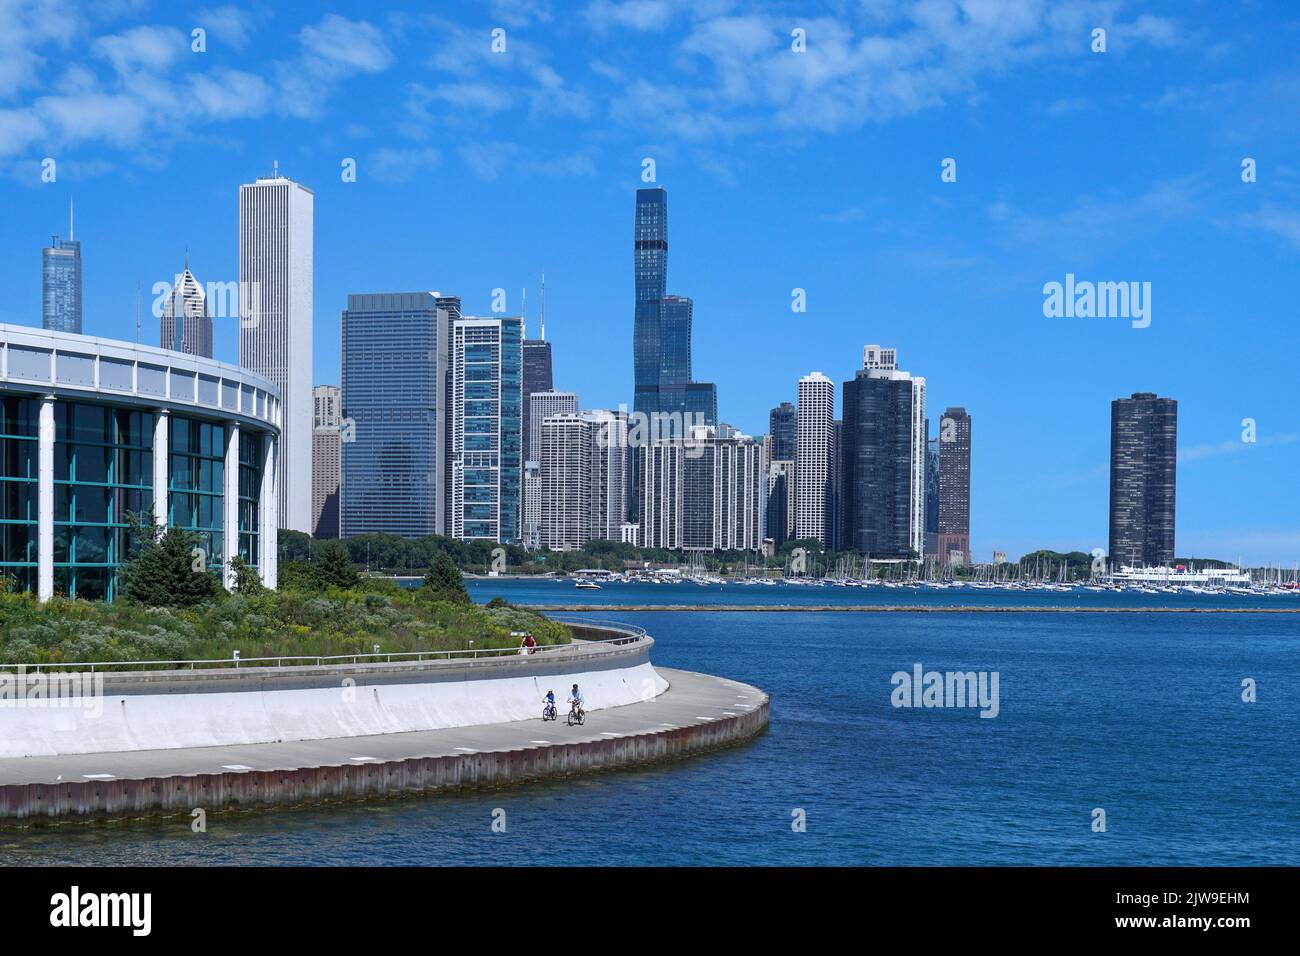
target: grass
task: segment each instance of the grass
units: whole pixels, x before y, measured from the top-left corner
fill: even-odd
[[[488,607],[433,599],[418,589],[405,589],[392,582],[366,580],[353,590],[328,589],[317,592],[286,590],[254,596],[224,595],[192,608],[149,608],[119,600],[113,604],[56,597],[42,606],[31,594],[0,593],[0,665],[122,661],[231,659],[236,648],[243,659],[262,657],[312,657],[372,653],[377,643],[381,653],[503,648],[518,647],[519,641],[510,632],[528,630],[542,646],[569,642],[568,628],[541,615],[510,606]]]

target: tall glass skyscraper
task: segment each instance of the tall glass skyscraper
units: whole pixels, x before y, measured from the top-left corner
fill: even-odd
[[[1153,393],[1135,393],[1129,398],[1115,399],[1112,404],[1110,489],[1109,558],[1112,566],[1168,567],[1174,560],[1177,445],[1177,401],[1167,398],[1159,398]]]
[[[447,414],[446,391],[452,314],[447,302],[430,292],[351,295],[341,318],[342,414],[341,441],[340,536],[344,538],[366,533],[383,532],[411,537],[445,533],[446,497]]]
[[[894,350],[877,350],[868,356],[853,380],[844,383],[840,456],[842,507],[840,513],[842,545],[871,556],[920,559],[924,549],[926,444],[925,379],[896,369]]]
[[[521,317],[465,317],[453,322],[451,350],[452,394],[452,536],[463,539],[482,539],[505,543],[520,543],[523,475],[522,417],[522,347],[523,325]]]
[[[796,430],[797,414],[794,404],[787,402],[783,402],[771,410],[769,417],[769,431],[772,441],[771,459],[775,461],[794,461],[796,453]]]
[[[531,454],[531,422],[529,412],[531,395],[537,392],[547,392],[553,390],[553,377],[551,344],[543,339],[524,339],[522,348],[523,380],[522,407],[524,411],[523,434],[523,445],[527,454]]]
[[[72,240],[70,231],[70,239],[61,241],[58,236],[52,237],[52,245],[42,250],[42,283],[43,297],[42,326],[48,330],[70,332],[80,334],[82,330],[82,266],[80,242]]]
[[[692,424],[716,425],[716,389],[713,384],[692,382],[692,348],[693,301],[688,297],[666,294],[668,228],[666,191],[661,187],[637,190],[634,226],[634,410],[649,415],[675,415],[680,422],[689,413]],[[654,434],[658,437],[681,438],[660,428]]]
[[[660,314],[666,290],[667,258],[667,211],[666,192],[660,187],[637,190],[634,227],[634,411],[649,414],[657,413],[659,402],[658,389],[660,382]]]

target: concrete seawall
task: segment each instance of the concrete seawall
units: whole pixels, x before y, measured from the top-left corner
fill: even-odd
[[[765,693],[744,683],[687,672],[664,670],[670,689],[653,699],[590,714],[584,728],[530,720],[496,725],[291,744],[198,748],[157,752],[0,760],[0,823],[21,824],[188,814],[197,807],[212,811],[306,804],[498,787],[637,766],[696,754],[749,741],[766,730],[770,703]],[[214,772],[194,772],[200,767],[218,767]],[[347,756],[358,751],[379,756]]]
[[[66,755],[358,737],[525,720],[540,713],[541,698],[549,688],[563,702],[572,682],[581,685],[592,711],[649,700],[668,688],[648,659],[653,639],[642,636],[621,644],[582,642],[543,650],[533,655],[283,667],[250,666],[178,670],[118,671],[94,675],[103,692],[53,702],[5,699],[0,705],[0,758]],[[618,633],[579,627],[580,634],[616,637]],[[21,679],[0,673],[0,681]]]

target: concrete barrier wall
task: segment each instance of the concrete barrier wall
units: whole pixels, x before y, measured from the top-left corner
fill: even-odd
[[[29,701],[0,703],[0,757],[46,756],[261,743],[375,735],[524,720],[540,716],[544,692],[553,688],[562,714],[571,684],[579,683],[591,711],[645,701],[663,693],[669,685],[648,661],[649,637],[632,645],[575,647],[527,656],[398,664],[117,673],[106,675],[103,696],[64,701],[58,707]]]
[[[91,781],[0,786],[0,820],[31,823],[43,820],[112,819],[189,813],[198,806],[213,811],[284,805],[297,805],[505,786],[596,771],[624,768],[680,757],[741,743],[762,733],[769,721],[769,703],[765,694],[759,706],[746,713],[692,726],[615,738],[496,752],[419,758],[361,765],[312,767],[298,770],[238,772],[132,780]]]

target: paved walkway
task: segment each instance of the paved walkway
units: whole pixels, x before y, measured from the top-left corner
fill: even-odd
[[[536,748],[593,741],[686,728],[741,715],[765,704],[768,696],[755,687],[719,677],[659,667],[657,671],[671,684],[667,692],[648,702],[589,712],[584,726],[566,726],[567,706],[559,700],[560,719],[549,723],[536,720],[387,735],[213,747],[0,759],[0,787],[18,784],[132,780],[178,776],[384,763],[413,758],[452,756]]]

